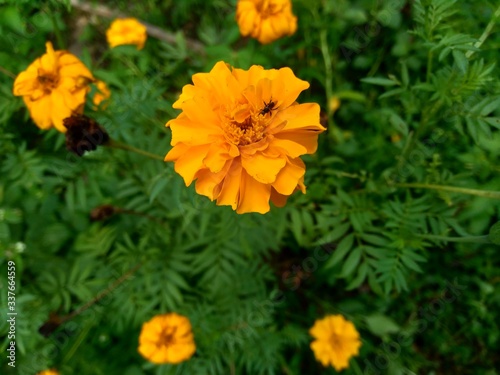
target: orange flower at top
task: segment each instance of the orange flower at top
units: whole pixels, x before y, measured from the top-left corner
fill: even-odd
[[[106,32],[107,41],[111,48],[121,45],[136,45],[139,51],[143,48],[147,38],[147,28],[135,18],[125,18],[123,19],[117,19],[113,21],[110,27]]]
[[[139,338],[139,346],[138,350],[141,355],[150,361],[157,364],[163,364],[165,363],[176,364],[189,359],[195,353],[196,349],[189,319],[176,313],[168,313],[170,314],[157,315],[143,325]]]
[[[51,369],[47,370],[44,370],[36,374],[39,375],[60,375],[60,373],[56,370]]]
[[[63,124],[63,119],[69,117],[75,113],[82,113],[87,94],[90,90],[89,82],[94,80],[93,75],[77,57],[66,51],[54,51],[51,42],[46,42],[46,53],[36,60],[17,76],[14,83],[13,92],[15,96],[22,96],[33,120],[40,129],[48,129],[54,126],[58,130],[64,133],[66,129]]]
[[[309,332],[316,339],[311,343],[311,347],[317,360],[321,362],[323,366],[333,366],[337,372],[349,367],[349,360],[351,357],[359,354],[359,349],[361,345],[360,336],[353,324],[345,319],[342,315],[331,315],[316,321]]]
[[[243,36],[250,36],[257,39],[261,44],[268,44],[284,36],[294,34],[297,28],[297,18],[293,15],[291,1],[289,0],[239,0],[237,4],[236,18],[240,31]]]
[[[270,210],[269,199],[277,206],[283,206],[289,196],[296,190],[305,191],[304,181],[305,166],[299,156],[316,152],[318,134],[326,129],[319,123],[320,106],[314,103],[300,104],[295,102],[300,92],[308,88],[310,84],[297,78],[289,68],[265,70],[260,66],[253,66],[248,70],[232,69],[223,62],[218,62],[210,72],[196,74],[192,77],[194,85],[184,86],[181,96],[172,106],[183,111],[178,117],[166,123],[172,130],[172,149],[166,156],[165,161],[175,161],[175,169],[184,179],[187,187],[196,178],[196,192],[216,200],[218,205],[229,205],[239,213],[253,212],[266,213]]]

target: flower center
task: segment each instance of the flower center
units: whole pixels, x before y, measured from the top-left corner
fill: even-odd
[[[227,114],[223,126],[227,140],[232,143],[239,146],[243,146],[257,142],[263,139],[266,135],[266,130],[272,116],[272,114],[263,114],[259,111],[251,110],[247,104],[239,107]]]
[[[171,346],[175,344],[175,333],[177,329],[177,327],[166,327],[161,333],[159,337],[158,344],[158,346]]]
[[[39,71],[37,78],[42,88],[45,92],[49,92],[56,88],[59,80],[57,75],[50,73],[41,72]]]
[[[341,351],[342,349],[342,341],[338,335],[334,333],[330,337],[330,344],[333,350],[336,351]]]

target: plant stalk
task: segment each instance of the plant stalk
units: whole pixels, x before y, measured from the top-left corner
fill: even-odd
[[[395,187],[412,188],[418,188],[435,190],[442,191],[452,192],[471,195],[495,199],[500,199],[500,192],[493,191],[489,191],[474,189],[457,187],[453,186],[440,185],[419,183],[398,183],[394,184]]]
[[[148,152],[120,142],[111,139],[110,141],[105,144],[107,146],[113,148],[120,149],[133,152],[150,158],[155,160],[159,160],[164,161],[164,157],[154,154]]]

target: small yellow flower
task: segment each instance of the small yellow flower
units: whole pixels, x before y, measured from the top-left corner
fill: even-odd
[[[342,315],[330,315],[322,319],[315,321],[314,325],[309,332],[315,339],[310,346],[314,353],[316,359],[321,362],[323,366],[333,366],[337,372],[348,367],[350,358],[359,354],[359,349],[361,345],[360,336],[353,324],[345,319]]]
[[[305,192],[304,178],[305,165],[299,156],[314,153],[317,148],[317,137],[325,128],[319,123],[320,107],[315,103],[298,104],[296,100],[300,92],[308,88],[310,84],[296,77],[290,68],[273,69],[267,70],[260,66],[253,66],[248,70],[232,69],[223,62],[218,62],[210,72],[196,74],[192,77],[194,85],[185,85],[179,99],[173,104],[174,108],[182,109],[182,114],[167,123],[172,130],[171,150],[164,159],[175,162],[175,171],[181,175],[187,187],[196,179],[196,193],[209,197],[220,205],[229,205],[239,213],[254,212],[265,213],[270,210],[269,200],[281,208],[288,197],[297,190]]]
[[[97,89],[97,90],[94,95],[93,100],[95,107],[99,107],[100,104],[104,101],[105,101],[109,99],[111,95],[111,93],[105,82],[101,81],[102,80],[98,80],[95,82]],[[107,104],[108,103],[103,103],[103,108],[105,108]]]
[[[175,364],[188,360],[195,352],[196,348],[189,319],[176,313],[168,313],[170,314],[157,315],[143,325],[139,338],[139,346],[138,350],[141,355],[148,360],[156,364],[162,364],[166,363]]]
[[[292,12],[292,5],[290,0],[239,0],[237,4],[236,18],[240,31],[243,36],[250,36],[256,39],[263,44],[268,44],[284,36],[294,34],[297,28],[297,19]]]
[[[82,114],[87,92],[90,90],[89,83],[95,79],[91,73],[77,57],[66,51],[54,51],[51,42],[46,42],[46,53],[35,61],[16,77],[13,88],[13,95],[22,96],[33,120],[40,129],[48,129],[54,126],[58,130],[64,133],[66,129],[63,124],[64,119],[76,113]]]
[[[106,32],[106,35],[108,43],[111,48],[121,45],[136,45],[139,51],[143,48],[147,38],[147,28],[135,18],[125,18],[123,19],[118,19],[114,20]]]
[[[57,370],[51,369],[47,370],[44,370],[36,374],[39,375],[60,375],[60,374]]]

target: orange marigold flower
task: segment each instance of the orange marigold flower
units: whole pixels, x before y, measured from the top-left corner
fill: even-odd
[[[333,366],[337,372],[348,367],[350,358],[359,354],[359,349],[361,345],[360,336],[353,324],[345,319],[342,315],[330,315],[322,319],[315,321],[314,325],[309,332],[315,339],[310,346],[314,353],[316,359],[321,362],[323,366]]]
[[[143,48],[147,38],[147,28],[135,18],[125,18],[123,19],[118,19],[114,20],[106,32],[106,35],[108,43],[111,48],[121,45],[136,45],[139,51]]]
[[[110,97],[111,93],[106,83],[98,79],[95,83],[97,88],[97,90],[94,95],[93,100],[95,107],[99,107],[99,106],[103,101],[107,101]],[[105,108],[107,104],[108,103],[103,103],[103,108]]]
[[[268,44],[284,36],[294,34],[297,28],[297,19],[292,12],[292,5],[290,0],[239,0],[237,4],[236,18],[240,31],[243,36],[250,36],[256,39],[263,44]]]
[[[189,319],[181,315],[174,313],[157,315],[143,325],[139,338],[139,346],[138,350],[141,355],[148,360],[156,364],[163,364],[165,363],[176,364],[189,359],[195,353],[196,349]]]
[[[35,61],[16,77],[13,88],[13,95],[22,96],[33,120],[40,129],[48,129],[54,126],[58,130],[64,133],[66,129],[63,124],[63,119],[69,117],[75,113],[82,113],[87,94],[90,89],[89,82],[94,80],[93,75],[77,57],[66,51],[54,51],[51,42],[46,42],[46,53]]]
[[[233,69],[223,62],[218,62],[209,73],[200,73],[193,76],[193,84],[185,85],[180,97],[172,106],[183,111],[178,117],[166,123],[172,130],[172,150],[165,156],[165,161],[175,161],[175,169],[184,179],[187,187],[196,179],[196,192],[216,200],[218,205],[229,205],[239,213],[254,212],[265,213],[269,211],[269,200],[281,207],[295,190],[305,191],[304,179],[305,165],[299,156],[316,152],[318,134],[326,129],[319,123],[320,106],[315,103],[299,104],[295,102],[300,92],[308,88],[310,84],[297,78],[289,68],[265,70],[260,66],[252,66],[249,70]]]
[[[57,370],[51,369],[47,370],[44,370],[36,374],[39,375],[60,375],[60,374]]]

